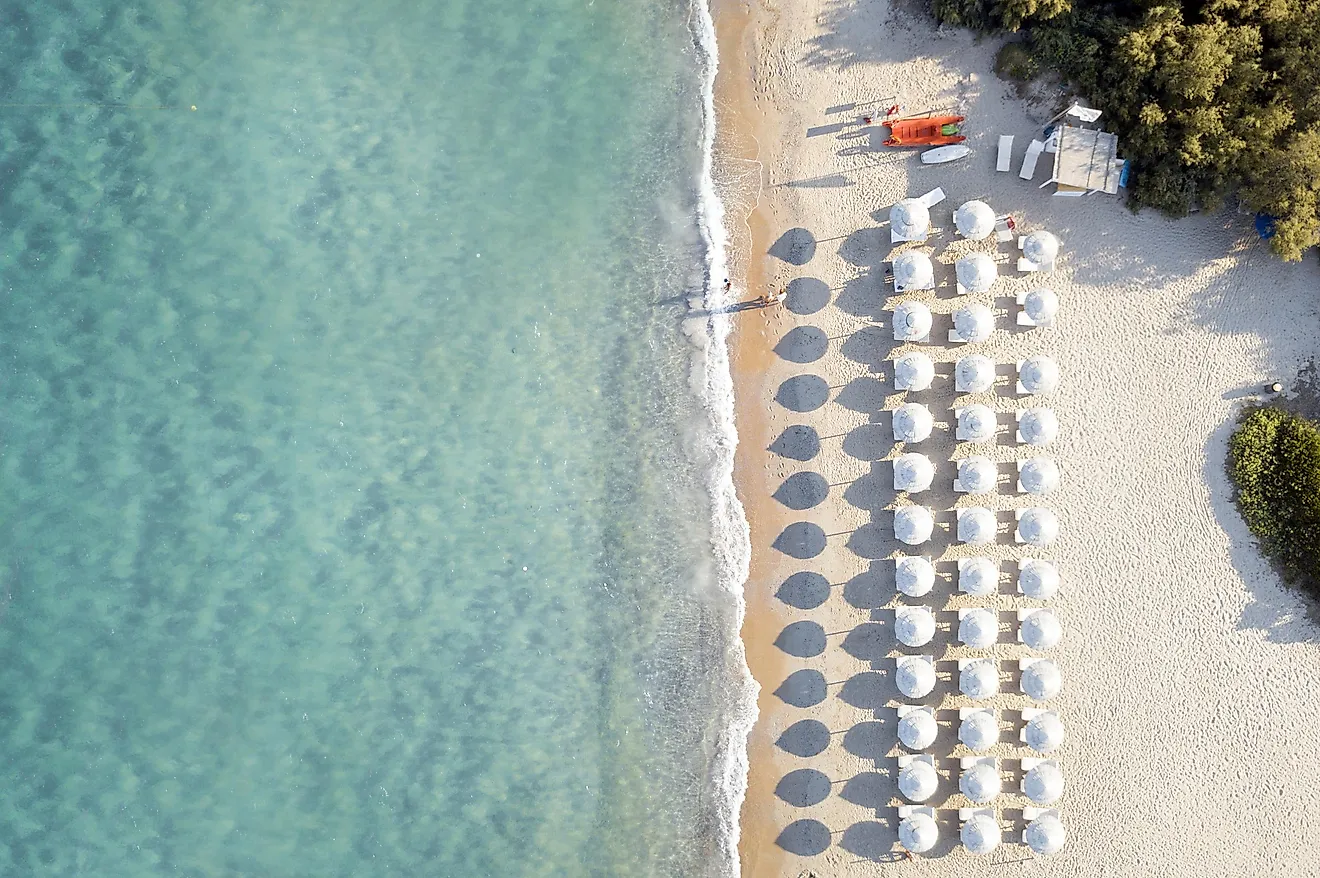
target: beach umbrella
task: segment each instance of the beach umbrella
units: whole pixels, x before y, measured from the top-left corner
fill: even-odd
[[[996,429],[996,419],[994,413],[989,407],[977,403],[960,409],[958,413],[958,423],[957,427],[963,437],[968,441],[987,441],[993,437]]]
[[[1050,562],[1037,559],[1031,559],[1019,567],[1018,586],[1022,593],[1028,597],[1041,600],[1052,598],[1058,589],[1060,578],[1056,567]]]
[[[1058,295],[1050,288],[1041,288],[1029,292],[1023,300],[1023,309],[1026,315],[1035,323],[1042,326],[1052,324],[1059,308]]]
[[[1048,231],[1044,230],[1036,230],[1027,234],[1022,241],[1022,253],[1025,258],[1036,265],[1042,267],[1052,266],[1058,255],[1060,243],[1057,237]]]
[[[919,812],[909,815],[900,822],[898,834],[900,843],[907,851],[914,853],[922,853],[930,850],[938,842],[938,830],[936,822],[927,814]]]
[[[993,661],[986,659],[978,659],[967,663],[960,672],[959,687],[962,693],[974,699],[980,700],[990,698],[999,692],[999,680],[997,668]]]
[[[999,736],[999,723],[993,714],[983,711],[977,711],[967,715],[960,723],[958,738],[963,745],[974,751],[983,751],[988,750],[997,744]]]
[[[980,393],[990,390],[995,380],[995,364],[989,358],[979,354],[970,354],[959,359],[955,366],[955,381],[956,389],[960,392]]]
[[[894,525],[895,537],[902,542],[908,545],[916,545],[926,542],[930,537],[933,531],[934,521],[933,513],[928,508],[920,506],[902,506],[895,511]]]
[[[1023,642],[1032,649],[1041,650],[1047,650],[1053,648],[1060,642],[1062,634],[1061,626],[1053,611],[1046,609],[1041,609],[1031,612],[1020,624],[1020,635]]]
[[[1001,831],[998,823],[990,817],[984,814],[975,814],[963,823],[960,832],[960,839],[963,845],[970,853],[984,855],[993,851],[1001,843]]]
[[[921,251],[909,250],[896,257],[892,263],[895,286],[900,290],[917,289],[928,289],[934,285],[934,274],[933,265],[929,256]]]
[[[936,676],[932,663],[923,659],[908,657],[898,659],[896,678],[896,686],[904,696],[910,698],[922,698],[933,690],[936,680]]]
[[[918,556],[905,556],[897,559],[895,575],[897,591],[911,597],[920,597],[930,592],[933,587],[935,579],[934,567],[928,559]]]
[[[980,304],[970,304],[959,308],[953,315],[954,329],[965,342],[980,342],[986,340],[992,332],[994,327],[994,319],[993,314],[988,307]]]
[[[995,614],[985,608],[976,608],[964,614],[960,620],[958,631],[958,639],[966,646],[976,648],[987,648],[994,644],[998,637],[998,622]]]
[[[902,240],[921,240],[925,238],[930,224],[929,210],[924,203],[914,198],[905,198],[893,205],[889,215],[892,232]]]
[[[1021,691],[1033,700],[1042,701],[1054,697],[1059,691],[1061,687],[1061,675],[1056,665],[1048,659],[1043,659],[1033,663],[1022,671],[1021,678]]]
[[[925,645],[933,639],[936,629],[935,621],[930,609],[923,607],[901,607],[896,610],[895,623],[895,635],[899,642],[910,647],[917,647]]]
[[[918,803],[925,801],[935,794],[938,786],[938,778],[934,768],[929,763],[914,759],[899,771],[898,783],[901,794],[910,801]]]
[[[1033,394],[1050,394],[1058,387],[1060,377],[1059,367],[1054,360],[1046,356],[1036,356],[1023,361],[1019,368],[1019,382],[1026,393]]]
[[[894,459],[894,487],[896,491],[919,492],[927,490],[931,486],[934,476],[934,466],[926,455],[909,451]]]
[[[980,240],[986,238],[994,231],[995,221],[995,215],[993,210],[987,203],[977,200],[972,200],[963,204],[955,211],[954,218],[955,226],[958,232],[965,237],[974,240]]]
[[[1052,804],[1060,798],[1064,790],[1064,778],[1058,767],[1050,762],[1043,762],[1028,770],[1023,780],[1022,787],[1024,794],[1035,803],[1042,805]]]
[[[1057,488],[1060,481],[1060,476],[1058,466],[1052,459],[1037,457],[1023,462],[1019,470],[1019,481],[1023,489],[1029,493],[1039,495],[1047,494]]]
[[[926,355],[916,351],[907,353],[896,359],[894,377],[896,389],[903,389],[917,391],[928,389],[931,385],[935,373],[933,361]]]
[[[917,403],[905,403],[895,410],[892,417],[893,429],[896,440],[906,442],[919,442],[930,436],[933,428],[933,418],[928,408],[924,405]]]
[[[1029,823],[1024,832],[1024,839],[1027,845],[1037,854],[1048,855],[1055,853],[1063,847],[1066,842],[1066,832],[1060,820],[1056,815],[1047,813],[1037,817]]]
[[[1018,521],[1017,532],[1018,537],[1021,541],[1038,547],[1042,547],[1050,544],[1057,538],[1059,531],[1059,522],[1054,512],[1046,508],[1033,507],[1023,511]]]
[[[1033,446],[1043,446],[1052,442],[1057,436],[1059,428],[1057,419],[1052,410],[1045,408],[1036,408],[1023,411],[1018,424],[1018,429],[1024,442]]]
[[[959,589],[964,593],[975,596],[987,596],[995,593],[998,588],[998,569],[995,563],[986,558],[972,558],[965,561],[961,564],[959,575]]]
[[[1051,753],[1061,746],[1065,736],[1064,727],[1058,716],[1052,713],[1042,713],[1029,720],[1025,728],[1025,739],[1028,746],[1033,750],[1040,753]]]
[[[963,491],[969,493],[983,493],[993,491],[997,484],[997,470],[995,464],[987,458],[982,456],[971,456],[958,462],[958,480]]]
[[[960,542],[970,544],[983,544],[993,542],[996,535],[997,527],[994,513],[987,508],[977,507],[970,507],[958,510],[957,527],[957,535]]]
[[[959,785],[960,792],[974,803],[984,804],[993,800],[1001,792],[1001,777],[998,771],[994,766],[984,763],[978,763],[963,771],[960,778]]]
[[[917,341],[928,337],[932,324],[932,316],[930,310],[925,304],[915,301],[907,301],[899,304],[894,311],[894,336],[896,340],[907,341]]]
[[[898,722],[898,736],[901,743],[906,747],[913,750],[923,750],[931,745],[935,741],[937,734],[937,724],[932,714],[927,710],[913,710],[906,713]]]
[[[993,285],[997,277],[997,266],[993,259],[985,253],[974,253],[957,260],[955,266],[957,281],[966,291],[973,293],[987,292]]]

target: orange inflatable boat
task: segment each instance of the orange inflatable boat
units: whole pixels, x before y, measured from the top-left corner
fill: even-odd
[[[960,133],[960,123],[964,120],[965,116],[932,116],[882,122],[891,130],[891,137],[883,142],[887,146],[918,146],[955,144],[963,141],[967,138]]]

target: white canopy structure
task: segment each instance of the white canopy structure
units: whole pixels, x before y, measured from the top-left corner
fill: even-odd
[[[936,675],[932,662],[922,658],[908,656],[899,658],[897,662],[896,685],[900,692],[906,697],[915,699],[924,697],[933,690],[936,680]]]
[[[991,257],[984,253],[974,253],[957,260],[955,266],[957,281],[961,291],[972,293],[981,293],[990,290],[998,276],[997,265]]]
[[[897,391],[920,391],[928,389],[932,384],[935,372],[934,365],[928,356],[921,352],[913,351],[901,356],[894,361],[894,384]]]
[[[929,211],[925,203],[915,198],[904,198],[891,207],[889,215],[891,230],[891,241],[924,241],[928,234],[930,223]]]
[[[1022,256],[1038,267],[1046,269],[1050,268],[1057,259],[1060,243],[1057,237],[1049,231],[1043,230],[1035,230],[1024,236],[1021,242]]]
[[[962,306],[954,312],[953,317],[954,331],[962,341],[972,343],[985,341],[991,334],[994,328],[994,315],[987,306],[978,303]]]
[[[920,597],[932,591],[935,579],[935,571],[932,563],[926,558],[918,556],[904,556],[896,560],[895,578],[897,591],[909,597]]]
[[[981,507],[968,507],[957,510],[957,537],[960,542],[970,544],[982,544],[994,542],[997,530],[997,526],[994,514],[989,509]]]
[[[908,545],[918,545],[929,540],[934,528],[934,517],[930,509],[922,506],[902,506],[895,511],[894,524],[895,538]]]
[[[1023,834],[1024,841],[1033,852],[1042,855],[1051,855],[1060,850],[1066,844],[1066,832],[1059,818],[1055,814],[1046,813],[1037,817],[1029,823]]]
[[[964,664],[960,672],[959,683],[960,692],[974,699],[980,700],[990,698],[999,692],[999,678],[997,668],[994,662],[988,659],[976,659]]]
[[[1057,695],[1061,687],[1061,675],[1056,665],[1051,660],[1043,659],[1033,662],[1022,670],[1021,677],[1021,691],[1032,699],[1039,701],[1047,700]]]
[[[1018,423],[1018,431],[1023,442],[1033,446],[1044,446],[1054,441],[1058,434],[1059,428],[1057,419],[1052,410],[1045,408],[1033,408],[1020,412]]]
[[[1051,562],[1037,559],[1028,559],[1019,566],[1018,588],[1027,597],[1044,600],[1052,598],[1058,590],[1060,579],[1057,569]]]
[[[1047,546],[1057,539],[1059,532],[1059,523],[1057,517],[1053,511],[1045,508],[1034,507],[1022,511],[1018,519],[1017,530],[1017,537],[1019,541],[1039,547]]]
[[[898,641],[909,647],[918,647],[926,645],[933,639],[936,629],[935,619],[930,609],[925,607],[898,607],[895,616],[895,635]]]
[[[897,457],[894,461],[894,487],[896,491],[904,491],[914,493],[929,490],[934,478],[934,466],[926,455],[909,451]]]
[[[934,819],[925,813],[918,812],[910,814],[900,822],[898,833],[900,844],[908,851],[914,853],[923,853],[932,849],[938,840],[938,828]]]
[[[1039,753],[1047,754],[1056,750],[1063,742],[1065,735],[1063,724],[1056,714],[1049,712],[1036,715],[1029,720],[1024,730],[1024,739],[1028,746],[1033,750]]]
[[[1057,646],[1062,637],[1062,629],[1057,617],[1051,609],[1037,609],[1029,612],[1021,622],[1019,632],[1021,640],[1032,649],[1044,651]]]
[[[997,486],[997,467],[990,459],[983,456],[970,456],[958,462],[958,482],[962,491],[968,493],[984,493],[994,491]]]
[[[973,596],[985,596],[995,594],[998,588],[999,571],[997,565],[988,558],[980,557],[962,560],[959,564],[959,575],[958,586],[960,591]]]
[[[900,741],[907,748],[913,750],[923,750],[933,744],[937,736],[938,728],[934,717],[928,709],[920,708],[908,711],[899,721],[897,733]]]
[[[990,816],[983,814],[975,814],[963,823],[960,832],[960,839],[964,847],[971,853],[979,855],[989,854],[1000,845],[1002,836],[999,824]]]
[[[925,252],[910,250],[899,255],[891,262],[896,291],[920,290],[934,288],[934,273],[932,261]]]
[[[920,341],[928,339],[933,321],[929,307],[918,301],[907,301],[899,304],[894,311],[894,339],[900,341]]]
[[[967,714],[961,721],[958,734],[958,740],[965,746],[974,751],[986,751],[995,746],[998,742],[1000,732],[998,722],[993,712],[985,710],[975,710]]]
[[[960,619],[958,631],[958,639],[965,646],[982,649],[991,647],[998,639],[998,621],[996,615],[991,611],[984,608],[975,608],[963,613]]]
[[[1022,783],[1022,789],[1025,795],[1034,802],[1041,805],[1052,804],[1062,796],[1064,789],[1064,779],[1061,771],[1055,763],[1046,761],[1039,763],[1027,771]]]
[[[915,759],[902,767],[899,773],[898,782],[900,793],[909,801],[921,803],[925,801],[935,794],[938,787],[938,778],[933,766],[926,762]]]
[[[1026,294],[1022,301],[1024,314],[1037,326],[1047,326],[1052,324],[1059,308],[1059,300],[1057,294],[1050,288],[1039,288]]]
[[[994,412],[988,407],[980,404],[973,404],[959,409],[957,416],[957,438],[967,441],[987,441],[993,438],[996,428],[996,420]]]
[[[1058,466],[1051,458],[1037,457],[1026,460],[1019,464],[1019,485],[1022,490],[1035,495],[1044,495],[1050,493],[1058,487],[1060,480],[1060,474]]]
[[[929,437],[932,431],[934,422],[932,414],[926,406],[918,403],[905,403],[893,412],[892,418],[893,430],[896,441],[909,442],[920,442]]]
[[[955,388],[956,392],[981,393],[990,390],[995,382],[995,362],[985,356],[980,354],[969,354],[959,359],[955,366]]]
[[[978,762],[969,768],[962,771],[959,782],[959,789],[961,793],[974,803],[983,804],[990,802],[1001,793],[1002,783],[1000,774],[994,766],[985,762]]]
[[[964,203],[955,211],[954,222],[958,233],[967,238],[974,240],[981,240],[987,237],[994,231],[996,219],[993,209],[987,203],[977,200],[973,200]]]
[[[1060,379],[1059,365],[1051,358],[1046,356],[1036,356],[1023,361],[1019,366],[1019,392],[1036,395],[1050,394],[1057,389]]]

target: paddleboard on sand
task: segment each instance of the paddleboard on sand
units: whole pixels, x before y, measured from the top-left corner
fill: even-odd
[[[970,154],[971,148],[962,144],[953,144],[930,149],[921,153],[921,161],[926,164],[936,164],[950,162],[964,157]]]

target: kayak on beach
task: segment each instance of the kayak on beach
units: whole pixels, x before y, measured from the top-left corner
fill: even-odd
[[[965,116],[936,116],[888,121],[882,123],[891,129],[891,137],[883,142],[885,146],[941,145],[959,143],[966,139],[960,132],[959,124],[964,120]]]
[[[953,144],[925,150],[920,157],[923,164],[939,164],[954,161],[965,157],[971,153],[971,148],[963,144]]]

